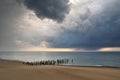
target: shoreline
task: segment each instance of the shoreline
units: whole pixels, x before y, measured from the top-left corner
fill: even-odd
[[[98,68],[120,68],[120,66],[104,66],[104,65],[74,65],[75,64],[71,65],[71,64],[61,64],[61,65],[57,65],[57,64],[52,66],[68,66],[68,67],[98,67]],[[18,63],[22,63],[23,65],[24,61],[19,61],[19,60],[2,59],[0,58],[0,61],[12,61],[12,62],[18,62]],[[36,66],[42,66],[42,65],[36,65]],[[25,65],[25,64],[24,64]],[[44,66],[44,65],[43,66]]]
[[[70,66],[66,65],[68,66],[62,65],[49,65],[35,66],[31,66],[23,64],[21,61],[7,60],[1,60],[0,58],[0,80],[119,80],[120,78],[120,68],[110,67],[101,67],[85,66]]]
[[[62,66],[75,67],[91,67],[95,68],[93,67],[104,68],[120,68],[119,66],[104,66],[100,65],[102,66],[92,65],[87,66],[77,65],[59,65],[57,66]]]

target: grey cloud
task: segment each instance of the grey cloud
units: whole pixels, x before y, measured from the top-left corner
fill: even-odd
[[[13,50],[20,49],[20,46],[17,46],[15,42],[18,38],[18,40],[21,40],[17,42],[21,44],[22,40],[25,45],[28,44],[35,46],[39,46],[42,41],[44,41],[48,42],[51,47],[72,48],[77,48],[94,49],[98,49],[102,47],[120,47],[120,26],[119,22],[120,18],[120,10],[119,8],[120,2],[119,0],[115,0],[113,1],[114,3],[107,5],[106,6],[103,10],[103,11],[95,15],[92,15],[91,10],[88,8],[86,8],[85,14],[79,15],[79,19],[77,18],[78,19],[72,22],[74,22],[78,25],[77,26],[75,25],[71,30],[68,25],[67,27],[69,28],[63,27],[61,27],[61,30],[58,30],[56,36],[46,36],[45,38],[45,35],[39,33],[35,33],[35,35],[31,36],[32,34],[32,32],[26,29],[30,28],[28,26],[24,29],[25,33],[21,34],[23,32],[22,31],[17,34],[16,33],[17,30],[19,29],[17,25],[17,22],[19,22],[19,17],[21,17],[24,12],[23,8],[21,8],[21,6],[17,4],[16,0],[1,0],[0,7],[0,50],[10,50],[15,49]],[[49,0],[47,3],[47,0],[24,0],[24,3],[27,7],[29,9],[34,11],[39,18],[43,19],[45,18],[49,18],[57,21],[60,22],[65,18],[65,14],[67,14],[69,10],[68,0]],[[72,15],[68,23],[71,23],[72,19],[74,20]],[[50,12],[49,7],[53,7],[53,12]],[[47,29],[52,29],[52,27],[48,26],[49,28]],[[43,5],[38,5],[40,4],[45,4]],[[85,30],[82,29],[86,28],[85,29]],[[45,1],[46,3],[43,2]],[[64,21],[63,24],[64,26]],[[87,22],[88,20],[88,24]]]
[[[15,45],[16,37],[16,31],[18,27],[17,26],[17,22],[19,18],[22,14],[23,13],[23,9],[17,4],[16,0],[1,0],[0,3],[0,50],[4,50],[2,51],[7,50],[12,50],[17,48],[16,43]]]
[[[75,48],[75,47],[77,48],[94,49],[98,49],[104,47],[120,47],[120,24],[117,24],[115,21],[120,19],[120,8],[119,10],[120,1],[118,0],[117,0],[112,4],[107,5],[102,12],[96,15],[87,14],[83,15],[82,14],[83,18],[80,18],[81,22],[80,23],[78,19],[77,25],[78,23],[79,25],[73,30],[63,29],[65,30],[58,35],[59,36],[46,40],[54,47],[67,47],[72,48],[70,47]],[[90,21],[91,25],[82,25],[82,23],[86,20]],[[88,27],[88,29],[84,31],[80,30],[79,31],[79,27]],[[85,15],[85,19],[84,17]]]
[[[70,7],[69,2],[69,0],[23,0],[24,6],[25,4],[27,8],[34,11],[38,17],[42,19],[47,18],[54,20],[58,22],[62,22],[65,17],[65,15],[69,12],[70,8],[69,5]]]

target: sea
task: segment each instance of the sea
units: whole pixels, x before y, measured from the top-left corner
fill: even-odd
[[[111,66],[120,67],[120,52],[0,52],[0,59],[14,60],[17,61],[30,62],[43,61],[50,60],[65,59],[69,59],[69,63],[65,65],[71,65],[86,66]]]

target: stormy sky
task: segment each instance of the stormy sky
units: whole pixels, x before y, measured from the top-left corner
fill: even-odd
[[[41,49],[42,48],[53,48],[51,49],[58,48],[64,48],[78,50],[113,50],[118,50],[120,51],[120,6],[120,0],[1,0],[0,5],[0,51],[17,50],[29,50],[37,48]]]

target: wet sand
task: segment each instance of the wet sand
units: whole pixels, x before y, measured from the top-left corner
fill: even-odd
[[[77,67],[73,66],[75,67],[67,66],[53,66],[55,65],[51,66],[31,66],[23,64],[21,62],[5,60],[0,60],[0,80],[120,80],[120,68],[100,67]]]

